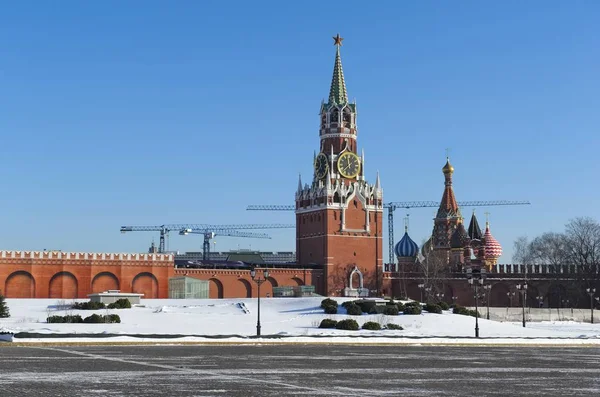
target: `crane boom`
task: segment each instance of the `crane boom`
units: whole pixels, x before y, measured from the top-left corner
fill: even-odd
[[[164,225],[144,226],[121,226],[120,233],[144,231],[156,231],[160,232],[160,239],[158,253],[165,253],[165,239],[168,235],[170,231],[186,231],[189,233],[195,233],[200,234],[213,233],[224,236],[228,233],[232,233],[244,229],[268,229],[295,228],[295,224],[242,224],[238,225],[232,224],[221,225],[207,224],[162,224]],[[264,237],[251,236],[255,238],[266,238]],[[245,236],[236,236],[240,238]]]

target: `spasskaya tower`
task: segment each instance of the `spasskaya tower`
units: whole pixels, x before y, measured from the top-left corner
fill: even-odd
[[[320,110],[319,151],[314,156],[313,164],[314,170],[311,183],[303,185],[300,178],[295,196],[296,208],[296,243],[297,261],[299,265],[322,264],[325,268],[324,293],[330,296],[341,296],[347,287],[358,288],[358,277],[353,277],[353,285],[349,285],[350,274],[357,269],[364,279],[364,288],[371,290],[371,295],[378,293],[381,287],[382,261],[382,230],[383,194],[378,173],[375,184],[369,184],[365,178],[365,162],[364,151],[359,157],[357,143],[357,112],[356,103],[349,103],[342,66],[340,51],[343,39],[338,35],[333,38],[336,51],[334,67],[328,101],[322,102]]]

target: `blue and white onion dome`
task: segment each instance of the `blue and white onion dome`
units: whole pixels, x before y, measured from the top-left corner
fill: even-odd
[[[419,251],[419,247],[409,236],[406,230],[405,233],[401,240],[396,244],[395,249],[395,253],[397,257],[416,257]]]

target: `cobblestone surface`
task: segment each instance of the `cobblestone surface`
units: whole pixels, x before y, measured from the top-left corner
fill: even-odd
[[[86,346],[30,347],[0,346],[0,393],[1,397],[22,396],[351,396],[447,396],[488,395],[511,396],[519,395],[572,396],[600,395],[600,348],[420,347],[392,346],[331,346],[297,345],[287,346],[259,345],[255,346]]]

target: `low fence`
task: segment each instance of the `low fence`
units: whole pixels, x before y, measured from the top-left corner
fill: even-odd
[[[527,322],[556,321],[562,321],[591,322],[591,309],[565,308],[525,308],[525,317]],[[508,322],[518,322],[522,321],[522,315],[523,309],[519,307],[506,308],[494,307],[489,307],[489,316],[490,320]],[[487,318],[487,306],[479,307],[479,311],[483,318]],[[600,323],[600,310],[594,310],[594,323]],[[474,307],[468,307],[474,310]]]

